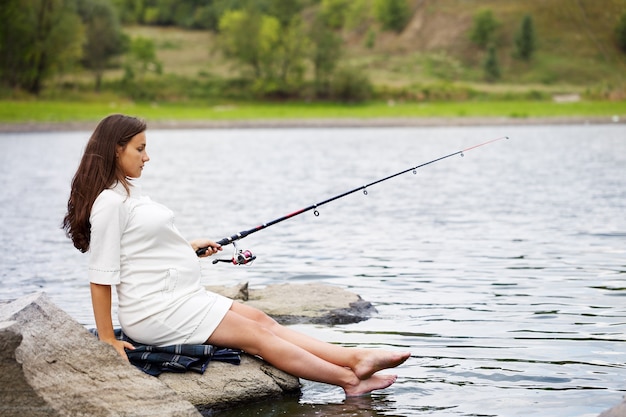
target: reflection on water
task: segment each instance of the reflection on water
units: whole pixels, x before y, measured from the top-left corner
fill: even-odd
[[[333,395],[323,403],[314,403],[306,402],[305,397],[297,396],[270,400],[254,406],[245,406],[217,412],[204,411],[202,415],[211,416],[215,415],[222,417],[263,416],[263,417],[284,416],[317,417],[322,416],[355,417],[366,417],[395,416],[394,411],[396,407],[395,401],[388,395],[384,393],[375,393],[370,396],[354,397],[339,400]],[[319,392],[318,396],[323,397]]]
[[[190,238],[202,236],[219,239],[408,168],[505,134],[511,138],[427,166],[372,187],[321,207],[319,218],[308,212],[245,238],[239,246],[251,249],[259,258],[249,267],[203,264],[205,283],[232,285],[247,280],[252,287],[276,283],[321,282],[344,287],[372,302],[380,313],[365,322],[335,326],[297,325],[296,329],[334,343],[412,351],[412,357],[397,370],[400,379],[391,388],[364,398],[345,400],[340,389],[305,381],[301,396],[215,413],[219,415],[362,416],[520,416],[579,417],[596,416],[622,399],[626,377],[626,309],[623,301],[626,294],[626,128],[617,126],[546,126],[524,127],[148,131],[148,147],[151,158],[144,171],[143,187],[153,198],[175,210],[179,230]],[[0,300],[42,290],[82,324],[94,326],[85,271],[86,257],[75,250],[60,229],[70,182],[89,132],[0,135],[0,243],[2,283]]]

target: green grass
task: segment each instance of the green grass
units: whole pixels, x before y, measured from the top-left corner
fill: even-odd
[[[484,101],[413,103],[399,103],[391,105],[379,102],[354,105],[327,103],[282,103],[278,104],[258,103],[226,103],[220,106],[167,104],[157,105],[147,103],[113,102],[101,103],[93,102],[27,101],[0,101],[0,123],[99,121],[103,117],[112,113],[122,113],[134,115],[153,121],[176,120],[184,121],[203,120],[244,120],[299,119],[364,118],[423,117],[512,117],[516,118],[539,117],[609,117],[616,115],[622,118],[626,117],[626,102],[590,101],[583,101],[571,103],[557,103],[545,101]]]

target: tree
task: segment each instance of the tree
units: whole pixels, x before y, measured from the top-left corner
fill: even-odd
[[[0,77],[10,87],[22,88],[33,94],[40,94],[44,81],[57,71],[75,62],[80,58],[84,29],[77,12],[74,0],[4,0],[0,12]]]
[[[278,19],[283,28],[289,26],[293,18],[297,16],[302,11],[303,7],[302,0],[269,0],[269,5],[266,13]],[[255,3],[261,4],[260,0],[255,0]]]
[[[514,39],[515,45],[515,56],[526,61],[530,60],[535,50],[536,46],[535,32],[532,17],[529,15],[525,15],[522,21],[519,29]]]
[[[499,23],[495,18],[491,10],[489,9],[481,9],[473,16],[473,25],[470,31],[470,40],[478,46],[483,49],[487,48],[489,44],[493,43],[495,39],[495,30],[499,27]]]
[[[130,48],[125,65],[125,70],[124,81],[127,82],[135,79],[136,78],[143,79],[147,73],[152,72],[156,74],[162,74],[162,65],[156,55],[156,49],[154,43],[151,39],[139,36],[131,40],[130,44]]]
[[[411,15],[407,0],[375,0],[374,5],[374,10],[376,18],[382,25],[384,29],[400,32],[404,29]]]
[[[145,0],[110,0],[113,5],[118,12],[122,23],[127,24],[133,24],[142,23],[142,17],[144,12],[144,8]]]
[[[224,13],[220,19],[218,26],[220,34],[220,46],[225,56],[236,60],[251,68],[255,78],[260,78],[262,74],[261,56],[267,52],[262,50],[262,45],[271,50],[271,45],[275,40],[271,33],[269,26],[274,24],[278,25],[278,21],[272,22],[266,18],[262,23],[261,18],[243,10],[232,10]],[[263,32],[266,39],[260,40],[263,24],[267,27]]]
[[[82,0],[79,5],[79,12],[82,18],[86,28],[86,41],[83,47],[83,64],[86,68],[91,69],[95,77],[95,90],[100,91],[102,78],[104,71],[110,63],[111,59],[122,54],[128,48],[127,39],[122,33],[119,20],[116,12],[108,0]]]
[[[282,25],[279,19],[274,16],[263,14],[251,7],[247,10],[234,10],[225,12],[219,21],[220,41],[220,46],[225,56],[233,59],[245,65],[251,71],[255,91],[262,95],[274,94],[283,95],[299,88],[304,71],[303,59],[308,47],[308,40],[305,36],[301,19],[296,15],[286,25]]]
[[[624,11],[621,16],[615,29],[616,36],[618,45],[622,51],[626,53],[626,11]]]
[[[311,60],[313,64],[315,92],[317,96],[328,96],[330,93],[332,77],[337,65],[341,52],[342,41],[340,37],[333,32],[327,25],[325,18],[322,16],[318,16],[311,27],[309,34],[312,46],[311,51]]]
[[[348,11],[349,11],[350,0],[322,0],[320,7],[320,12],[318,15],[318,19],[323,19],[325,25],[332,29],[340,29],[344,26]]]
[[[497,80],[501,77],[501,73],[497,56],[497,52],[495,46],[491,45],[488,48],[486,57],[484,61],[483,67],[486,81],[493,82]]]

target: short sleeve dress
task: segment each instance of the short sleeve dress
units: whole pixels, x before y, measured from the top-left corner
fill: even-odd
[[[130,197],[121,183],[117,183],[111,188],[103,191],[94,202],[90,216],[91,232],[89,270],[89,279],[91,283],[116,286],[118,297],[118,318],[124,333],[137,342],[159,346],[178,344],[200,344],[206,342],[232,305],[232,300],[206,290],[200,283],[201,273],[200,261],[191,246],[175,227],[173,211],[143,195],[138,184],[130,185]]]

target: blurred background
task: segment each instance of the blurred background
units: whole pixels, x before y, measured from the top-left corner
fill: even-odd
[[[0,121],[98,119],[105,109],[145,102],[142,115],[161,105],[192,107],[211,107],[213,115],[197,114],[198,119],[235,111],[242,102],[282,103],[287,101],[310,104],[383,102],[399,111],[404,103],[515,101],[521,103],[504,115],[512,117],[534,116],[533,108],[544,102],[560,103],[564,114],[596,114],[580,103],[604,103],[600,115],[622,115],[626,89],[626,0],[529,0],[522,2],[486,0],[3,0],[0,12]],[[80,107],[64,108],[59,102],[105,104],[86,115]],[[472,115],[466,108],[443,113],[454,116]],[[33,105],[33,101],[58,103],[51,108]],[[418,108],[408,115],[421,115]],[[154,118],[166,117],[156,112]]]

